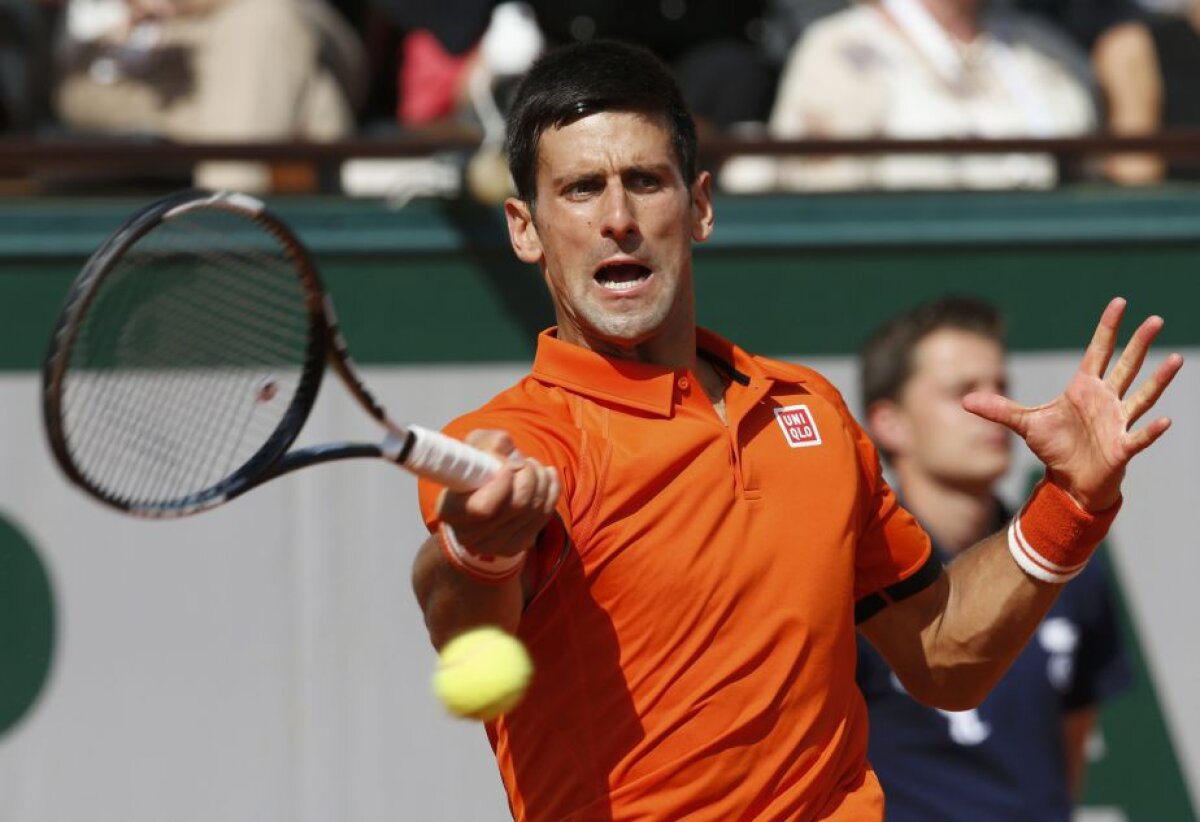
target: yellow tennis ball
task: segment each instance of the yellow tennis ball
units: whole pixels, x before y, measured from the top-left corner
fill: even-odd
[[[529,655],[519,640],[495,627],[482,627],[465,632],[452,639],[442,648],[433,680],[433,690],[450,713],[460,717],[484,721],[490,720],[514,708],[524,695],[534,670]]]

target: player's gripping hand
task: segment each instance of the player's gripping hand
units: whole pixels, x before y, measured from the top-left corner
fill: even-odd
[[[453,492],[448,489],[442,491],[437,504],[437,514],[442,521],[452,527],[459,541],[473,553],[496,556],[516,556],[533,547],[535,540],[553,513],[560,491],[560,481],[556,470],[519,454],[507,433],[495,430],[474,430],[465,439],[466,443],[500,458],[504,464],[500,471],[484,485],[472,492]]]

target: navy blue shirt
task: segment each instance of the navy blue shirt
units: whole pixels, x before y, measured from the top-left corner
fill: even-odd
[[[948,713],[923,706],[907,695],[879,653],[864,638],[859,638],[857,681],[869,707],[869,758],[884,788],[887,822],[958,822],[1069,821],[1072,808],[1064,748],[1063,721],[1065,713],[1097,704],[1129,685],[1133,676],[1122,650],[1117,615],[1101,562],[1093,561],[1067,586],[1012,667],[977,710]],[[948,557],[936,544],[934,549],[944,563]],[[1001,518],[994,530],[1006,524]]]

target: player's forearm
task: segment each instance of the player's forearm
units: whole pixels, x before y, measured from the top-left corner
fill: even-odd
[[[929,686],[939,707],[955,710],[976,706],[1009,668],[1057,598],[1063,586],[1034,579],[1020,568],[1011,556],[1005,533],[1001,532],[984,540],[959,556],[947,568],[944,604],[939,617],[930,622],[921,633],[929,666]]]
[[[494,625],[510,633],[516,632],[523,605],[522,583],[519,575],[499,583],[486,583],[473,579],[451,565],[443,553],[437,539],[431,536],[422,546],[414,562],[412,577],[413,588],[423,613],[432,643],[437,648],[459,633],[481,625]]]

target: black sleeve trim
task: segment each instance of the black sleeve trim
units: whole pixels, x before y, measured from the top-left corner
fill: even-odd
[[[892,603],[900,601],[912,596],[933,584],[943,574],[943,566],[932,552],[924,565],[909,577],[893,584],[880,591],[868,595],[856,601],[854,611],[855,623],[859,624],[872,617]]]

